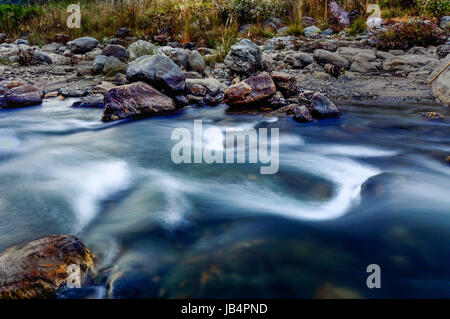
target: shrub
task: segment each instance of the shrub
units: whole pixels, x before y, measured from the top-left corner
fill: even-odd
[[[9,32],[17,28],[22,24],[25,24],[34,16],[41,14],[42,9],[34,6],[22,6],[14,4],[0,4],[0,29],[5,32]]]
[[[366,19],[362,16],[361,16],[356,19],[355,19],[350,27],[349,32],[350,35],[354,35],[362,33],[366,30]]]
[[[295,23],[291,25],[290,25],[287,30],[286,33],[288,35],[295,36],[299,36],[303,35],[304,29],[302,24],[300,23]]]
[[[417,6],[421,13],[430,16],[435,17],[439,17],[450,14],[450,1],[448,0],[417,0]]]
[[[389,30],[379,36],[379,40],[377,44],[377,48],[382,50],[397,49],[402,49],[406,50],[412,47],[417,46],[440,45],[445,41],[445,36],[443,31],[438,27],[438,23],[435,21],[429,21],[416,20],[408,22],[402,22],[394,24]]]

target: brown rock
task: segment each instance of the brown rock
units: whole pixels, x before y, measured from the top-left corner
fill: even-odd
[[[257,76],[253,76],[235,85],[229,86],[225,92],[224,99],[224,103],[231,105],[242,105],[251,104],[256,102],[260,102],[268,99],[276,92],[276,88],[275,84],[272,79],[269,75],[261,75]]]
[[[68,270],[68,266],[74,264],[79,266],[81,276],[93,268],[94,264],[92,255],[79,239],[72,235],[53,235],[34,240],[23,245],[16,245],[6,250],[0,254],[0,298],[37,298],[54,297],[56,291],[66,283],[69,276]]]
[[[278,90],[282,92],[285,97],[289,97],[295,95],[298,91],[298,86],[296,77],[287,73],[275,71],[271,73],[272,80],[273,80]]]
[[[314,120],[306,106],[302,106],[294,105],[293,104],[292,111],[294,115],[294,120],[298,122],[307,123],[314,121]]]
[[[154,115],[160,113],[167,113],[175,111],[175,104],[174,100],[163,94],[144,82],[136,82],[134,83],[111,89],[107,91],[104,98],[105,108],[102,120],[106,122],[127,118],[136,118]]]

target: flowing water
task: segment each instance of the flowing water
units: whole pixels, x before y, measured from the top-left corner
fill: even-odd
[[[226,106],[187,109],[174,116],[104,124],[100,121],[102,110],[70,108],[72,100],[60,101],[53,98],[36,107],[0,111],[0,250],[20,242],[51,234],[76,234],[96,256],[97,274],[88,278],[83,289],[61,291],[60,298],[247,297],[450,297],[450,167],[444,160],[450,153],[450,121],[427,121],[420,113],[427,111],[449,112],[441,107],[423,106],[341,106],[343,117],[311,124],[299,124],[288,118],[280,118],[225,114]],[[260,175],[260,164],[173,164],[170,152],[176,141],[171,140],[171,132],[178,127],[192,129],[194,120],[202,119],[204,128],[245,130],[249,128],[280,128],[280,168],[276,175]],[[368,289],[366,284],[368,264],[378,264],[381,269],[381,289]],[[219,136],[204,136],[206,144],[219,145],[223,143]]]

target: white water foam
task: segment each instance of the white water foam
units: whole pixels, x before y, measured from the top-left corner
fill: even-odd
[[[126,162],[119,160],[111,160],[104,162],[89,162],[79,167],[70,168],[63,171],[59,170],[55,172],[56,178],[63,184],[67,185],[65,190],[68,196],[78,220],[81,229],[85,226],[98,214],[100,203],[115,194],[128,188],[131,180],[131,174],[128,166]]]

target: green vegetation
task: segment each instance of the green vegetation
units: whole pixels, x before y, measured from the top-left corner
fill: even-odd
[[[360,34],[366,30],[366,21],[365,17],[361,16],[354,20],[352,24],[349,29],[349,34],[352,35]]]

